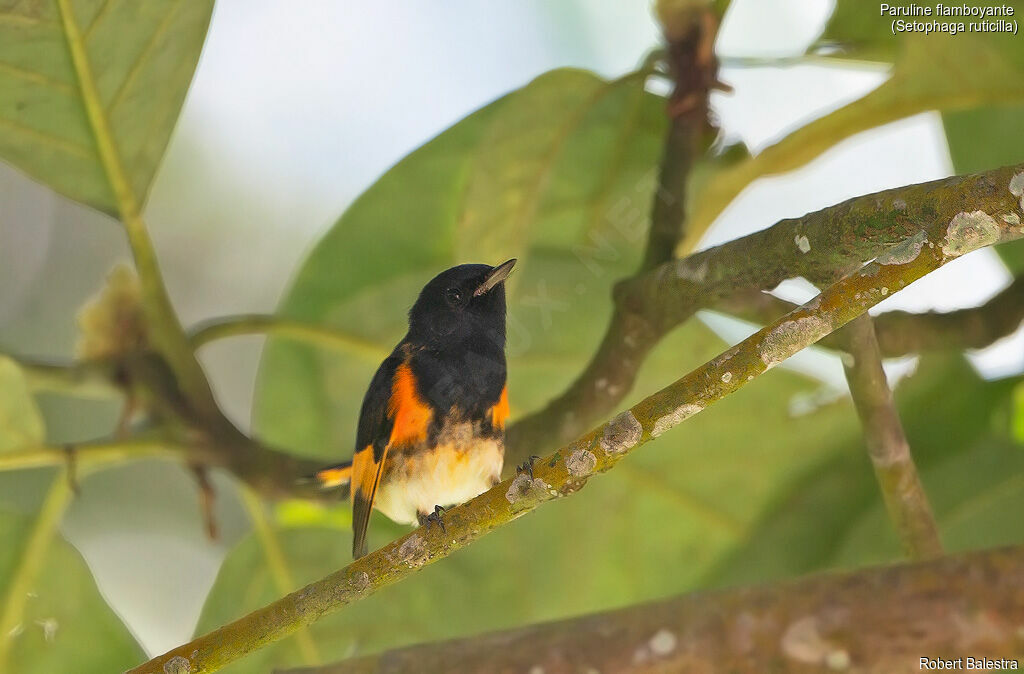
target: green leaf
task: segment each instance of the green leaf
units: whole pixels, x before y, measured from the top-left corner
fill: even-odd
[[[425,282],[445,268],[465,262],[497,263],[515,255],[521,259],[510,287],[509,348],[513,405],[517,411],[535,409],[568,383],[601,335],[595,329],[609,314],[611,285],[636,265],[638,242],[643,237],[665,121],[663,100],[644,91],[640,76],[609,83],[581,70],[560,70],[544,75],[522,89],[474,113],[402,160],[354,203],[308,257],[279,312],[288,318],[330,325],[389,352],[405,331],[407,309]],[[265,438],[299,453],[333,459],[349,455],[362,394],[380,360],[355,353],[329,352],[272,339],[260,371],[254,423]]]
[[[841,141],[858,133],[923,112],[960,110],[999,104],[1015,104],[1024,101],[1024,46],[1012,33],[913,34],[894,37],[890,32],[890,20],[864,8],[861,0],[840,0],[822,38],[826,42],[837,41],[846,46],[837,56],[894,60],[891,78],[863,97],[799,128],[750,159],[722,172],[707,184],[694,205],[686,240],[681,248],[687,250],[692,248],[712,223],[746,187],[759,178],[787,172],[802,167]],[[1012,2],[1018,17],[1024,12],[1024,2]]]
[[[144,2],[101,2],[97,0],[0,0],[0,157],[64,195],[116,216],[126,198],[137,204],[143,202],[169,138],[197,62],[213,6],[212,0],[148,0]]]
[[[26,381],[24,374],[18,365],[10,359],[0,355],[0,452],[26,447],[36,446],[42,443],[45,435],[44,422]]]
[[[992,416],[1007,400],[1013,382],[986,382],[978,378],[961,355],[923,360],[918,372],[895,392],[907,438],[934,509],[944,543],[951,551],[1021,540],[1016,509],[979,508],[976,520],[969,510],[972,501],[981,504],[1020,474],[1021,451],[983,448],[992,430]],[[824,460],[779,491],[784,495],[752,529],[751,537],[716,565],[706,579],[708,584],[760,583],[832,568],[845,568],[898,559],[901,548],[887,516],[859,431],[837,433],[829,440]]]
[[[0,666],[0,670],[28,674],[49,674],[53,672],[120,672],[144,659],[144,653],[125,627],[102,598],[85,563],[76,551],[58,535],[56,528],[70,494],[64,476],[58,476],[35,519],[0,509]]]

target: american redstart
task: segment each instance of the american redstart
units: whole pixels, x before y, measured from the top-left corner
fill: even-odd
[[[414,525],[441,521],[442,507],[464,502],[498,483],[503,465],[505,423],[509,413],[506,379],[505,340],[506,301],[504,283],[517,260],[513,259],[496,266],[469,263],[445,270],[426,284],[409,313],[409,331],[377,369],[362,402],[353,461],[320,470],[314,477],[322,487],[349,486],[353,515],[353,556],[359,558],[367,553],[366,532],[372,507],[395,521]]]

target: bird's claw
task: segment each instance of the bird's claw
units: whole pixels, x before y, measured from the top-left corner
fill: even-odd
[[[536,455],[531,455],[527,460],[517,466],[516,471],[518,475],[525,473],[529,474],[530,480],[534,479],[533,469],[533,465],[535,461],[542,458]]]
[[[438,525],[441,529],[442,533],[446,533],[446,528],[441,516],[441,515],[446,509],[439,505],[435,505],[433,512],[427,515],[420,514],[419,519],[421,526],[426,526],[428,531],[432,528],[434,524]]]

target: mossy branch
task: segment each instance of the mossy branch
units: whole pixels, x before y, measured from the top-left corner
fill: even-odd
[[[848,358],[844,359],[844,367],[851,395],[863,428],[867,449],[891,520],[909,557],[913,559],[927,559],[942,556],[943,549],[930,503],[922,485],[883,369],[881,355],[872,320],[867,313],[851,321],[844,330],[848,339]]]
[[[1024,237],[1024,227],[1000,217],[1019,208],[1019,195],[1011,195],[1007,188],[1014,171],[1007,170],[924,185],[926,196],[941,188],[952,214],[948,219],[917,220],[917,229],[881,258],[847,274],[816,297],[660,391],[536,463],[533,475],[520,474],[444,514],[445,530],[420,528],[338,571],[238,620],[154,659],[131,671],[137,674],[181,671],[196,674],[214,671],[333,612],[402,579],[547,502],[577,492],[594,473],[609,470],[627,454],[709,406],[861,314],[886,297],[955,258],[983,246]],[[851,213],[848,202],[833,209],[840,213]],[[923,186],[906,189],[919,192]]]
[[[668,333],[699,310],[718,306],[743,291],[770,290],[786,279],[802,276],[820,285],[889,251],[924,229],[947,226],[958,213],[983,211],[1002,229],[1019,231],[1021,196],[1010,189],[1011,178],[1024,172],[1024,164],[967,176],[953,177],[862,196],[799,218],[783,220],[766,229],[680,259],[667,262],[639,276],[622,282],[616,290],[616,318],[591,362],[571,386],[541,410],[523,418],[509,428],[506,455],[512,465],[533,453],[568,441],[597,420],[610,414],[625,399],[647,354]],[[598,386],[598,382],[615,382],[615,386]]]
[[[1014,332],[1024,321],[1024,276],[1022,276],[981,306],[945,312],[933,312],[916,313],[901,311],[887,312],[874,317],[875,330],[881,353],[884,358],[895,358],[927,351],[950,349],[981,349]],[[714,307],[726,313],[760,325],[767,324],[795,308],[795,304],[758,290],[746,290],[732,295]],[[846,328],[822,340],[821,345],[844,352],[847,348]]]
[[[728,672],[735,674],[838,671],[893,674],[921,672],[921,657],[1008,659],[1024,659],[1024,646],[1018,627],[1024,623],[1024,546],[968,553],[933,561],[863,569],[850,573],[822,575],[779,584],[697,593],[601,613],[443,642],[417,645],[322,666],[284,670],[277,674],[398,674],[402,672],[484,674],[495,672],[615,672],[621,674],[652,674],[664,672]]]

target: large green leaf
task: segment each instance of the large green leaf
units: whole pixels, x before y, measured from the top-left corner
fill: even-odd
[[[1018,510],[1004,506],[1022,499],[1024,485],[1019,478],[1024,452],[992,439],[994,417],[1006,417],[1013,381],[987,382],[980,380],[961,356],[946,356],[937,362],[925,358],[918,373],[897,390],[897,402],[914,457],[935,512],[944,544],[952,551],[1021,541]],[[888,519],[859,433],[835,433],[824,460],[780,492],[784,495],[752,529],[751,537],[714,567],[707,580],[711,585],[764,582],[830,568],[850,567],[899,558],[901,548]],[[1001,429],[996,434],[1005,438],[1009,429]]]
[[[835,53],[837,61],[847,57],[877,59],[893,62],[891,78],[863,97],[799,128],[753,157],[720,174],[708,183],[694,204],[686,247],[693,246],[717,217],[746,187],[759,178],[791,171],[803,166],[843,140],[861,132],[923,112],[959,110],[1024,101],[1024,47],[1013,33],[907,34],[891,35],[889,17],[879,17],[877,9],[868,12],[861,0],[839,0],[822,37],[824,42],[838,42],[846,48]],[[1017,18],[1024,12],[1024,2],[1009,3],[1015,7]]]
[[[148,0],[144,2],[89,0],[0,0],[0,157],[63,194],[108,213],[117,214],[125,198],[140,204],[145,198],[175,122],[200,53],[214,0]]]
[[[510,290],[509,349],[513,406],[520,411],[538,407],[569,381],[600,337],[598,327],[609,314],[610,285],[636,264],[638,235],[642,237],[664,125],[663,100],[645,92],[640,77],[609,83],[581,70],[560,70],[544,75],[522,89],[474,113],[397,164],[353,204],[307,259],[280,310],[284,316],[336,326],[363,340],[380,344],[380,354],[326,352],[272,340],[261,368],[254,422],[259,431],[275,443],[301,453],[333,458],[350,454],[361,396],[378,363],[404,333],[407,310],[424,282],[446,267],[467,262],[497,262],[517,255],[520,259]]]
[[[45,430],[41,414],[29,389],[23,373],[16,363],[8,358],[0,356],[0,452],[22,447],[28,447],[38,445],[44,440]]]
[[[68,490],[63,477],[58,476],[39,513],[33,518],[0,509],[0,661],[0,671],[22,674],[49,674],[55,672],[108,672],[123,671],[143,659],[142,649],[102,598],[83,559],[59,534],[56,529],[68,497]]]

